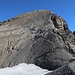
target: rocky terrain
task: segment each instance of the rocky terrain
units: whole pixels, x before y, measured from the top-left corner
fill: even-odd
[[[2,22],[0,22],[0,65],[1,69],[3,67],[12,66],[16,65],[20,63],[24,63],[24,62],[29,64],[32,63],[45,69],[51,70],[54,71],[46,75],[75,75],[75,32],[73,32],[73,33],[69,30],[68,25],[64,19],[62,17],[55,14],[54,13],[47,10],[38,10],[40,11],[29,12],[21,15]]]

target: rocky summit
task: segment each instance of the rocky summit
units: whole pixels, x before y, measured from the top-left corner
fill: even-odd
[[[13,66],[16,65],[20,63],[28,63],[28,64],[32,63],[36,65],[41,67],[42,68],[47,69],[51,71],[52,69],[52,72],[46,75],[75,75],[75,32],[73,33],[69,30],[68,25],[64,19],[60,16],[57,15],[50,11],[46,10],[37,10],[39,11],[29,12],[21,15],[2,22],[0,22],[0,65],[1,69],[3,67]]]

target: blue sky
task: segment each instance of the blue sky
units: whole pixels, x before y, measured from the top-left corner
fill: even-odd
[[[32,11],[37,10],[43,10],[44,9],[49,10],[63,17],[67,22],[70,30],[73,31],[75,30],[75,0],[0,0],[0,21],[1,21],[11,18],[15,16],[17,16],[23,13]]]

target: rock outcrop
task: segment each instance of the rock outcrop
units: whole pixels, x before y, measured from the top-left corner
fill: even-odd
[[[36,11],[28,13],[23,14],[19,16],[2,22],[0,22],[0,67],[4,67],[16,65],[23,62],[28,63],[33,63],[43,68],[50,70],[55,70],[61,67],[71,60],[72,59],[74,59],[75,55],[75,37],[71,31],[70,31],[66,22],[62,17],[55,14],[47,10],[39,10],[41,11]]]

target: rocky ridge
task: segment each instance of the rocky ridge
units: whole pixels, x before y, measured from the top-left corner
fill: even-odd
[[[70,31],[66,22],[62,17],[55,14],[54,13],[47,10],[40,10],[38,11],[37,11],[26,13],[11,19],[1,22],[0,23],[0,67],[4,67],[16,65],[20,63],[24,63],[24,62],[29,64],[30,63],[36,64],[42,68],[44,68],[50,70],[54,70],[53,72],[55,73],[61,70],[62,70],[63,66],[71,62],[69,61],[75,59],[75,38],[74,33],[73,33]],[[55,74],[51,73],[48,75],[65,75],[63,74]],[[73,69],[69,69],[73,72],[74,74]],[[67,75],[71,75],[69,74],[64,74]],[[74,64],[73,62],[72,64]]]

